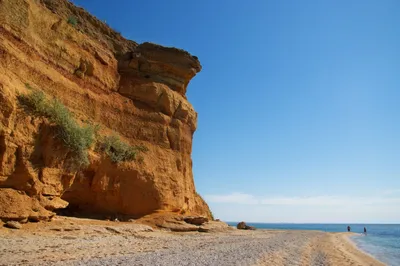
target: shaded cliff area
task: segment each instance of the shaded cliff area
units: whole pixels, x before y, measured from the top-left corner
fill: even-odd
[[[208,206],[196,192],[193,179],[191,158],[192,138],[197,126],[197,114],[185,96],[189,82],[202,68],[197,58],[180,49],[164,47],[150,43],[139,44],[125,39],[107,25],[80,8],[65,0],[0,0],[0,219],[7,220],[31,221],[46,220],[53,216],[56,210],[71,206],[83,213],[139,217],[159,211],[189,215],[211,216]],[[70,167],[76,152],[59,131],[64,128],[77,130],[95,126],[93,143],[88,141],[85,152],[88,162],[77,167]],[[20,101],[34,95],[43,95],[53,108],[66,111],[57,117],[45,110],[30,110]],[[109,156],[125,146],[142,148],[128,160],[116,160]],[[113,136],[121,142],[108,144],[107,150],[99,148],[99,142]],[[65,112],[74,119],[57,122],[65,118]]]

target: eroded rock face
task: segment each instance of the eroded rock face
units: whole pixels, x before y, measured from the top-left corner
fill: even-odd
[[[9,0],[0,2],[0,195],[1,219],[50,218],[54,210],[71,204],[87,212],[140,216],[160,210],[211,217],[208,206],[195,191],[191,159],[192,137],[197,125],[197,114],[185,96],[189,81],[202,69],[197,58],[182,50],[164,47],[149,43],[140,44],[124,39],[99,20],[65,0]],[[90,164],[86,169],[72,170],[66,166],[70,153],[54,135],[54,126],[45,119],[32,116],[18,104],[17,95],[29,92],[27,87],[39,89],[52,97],[56,97],[71,110],[79,121],[91,121],[102,126],[100,134],[106,135],[115,132],[132,145],[142,145],[148,149],[141,162],[112,163],[108,158],[94,150],[90,151]],[[68,17],[73,15],[78,19],[78,25],[72,25],[67,22]],[[2,208],[11,197],[14,202],[11,209]],[[32,208],[40,212],[35,217],[31,212]]]
[[[46,220],[55,215],[50,212],[46,210],[40,203],[39,201],[34,198],[27,196],[24,192],[13,189],[7,188],[2,188],[0,191],[0,220],[7,221],[19,221],[23,222],[27,220],[35,221]]]
[[[201,69],[201,65],[197,58],[182,50],[174,48],[168,48],[155,44],[147,42],[137,46],[127,59],[123,60],[120,60],[120,68],[128,69],[132,72],[136,73],[138,76],[143,77],[148,80],[167,85],[171,89],[179,93],[180,95],[185,96],[188,83]]]

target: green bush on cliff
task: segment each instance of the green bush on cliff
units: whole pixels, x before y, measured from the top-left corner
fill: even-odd
[[[89,165],[88,151],[92,145],[96,142],[98,127],[88,124],[82,126],[77,123],[72,114],[58,99],[48,99],[42,91],[34,89],[26,83],[26,87],[32,92],[26,95],[20,95],[19,99],[22,104],[29,109],[30,112],[37,116],[42,116],[48,118],[50,122],[54,123],[57,127],[56,135],[73,154],[73,160],[74,166],[80,167]],[[108,155],[112,162],[116,163],[128,161],[143,160],[143,157],[137,155],[141,152],[146,152],[147,148],[143,146],[132,146],[124,142],[117,135],[110,135],[102,138],[97,144],[98,149]]]
[[[67,21],[67,23],[75,27],[75,25],[76,27],[78,23],[78,19],[74,16],[70,16]]]
[[[143,152],[147,151],[147,148],[142,146],[132,146],[127,143],[122,141],[119,137],[114,135],[104,137],[99,145],[100,150],[104,152],[108,155],[112,162],[116,163],[128,161],[132,161],[136,160],[139,152]]]
[[[20,102],[31,110],[35,115],[47,117],[50,122],[54,123],[57,127],[57,135],[63,142],[68,149],[73,153],[74,165],[80,167],[89,165],[88,150],[95,141],[97,126],[89,125],[80,126],[74,118],[72,113],[57,99],[47,99],[44,93],[38,90],[33,90],[30,94],[24,95],[20,95],[19,98]]]
[[[42,115],[46,116],[46,106],[45,101],[46,103],[46,98],[45,94],[41,91],[36,91],[37,90],[34,91],[28,95],[20,95],[19,98],[20,102],[24,104],[25,106],[29,107],[32,112],[36,115]],[[27,88],[32,89],[29,85],[30,84],[26,84]]]

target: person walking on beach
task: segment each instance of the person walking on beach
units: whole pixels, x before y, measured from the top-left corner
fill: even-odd
[[[352,227],[348,226],[347,227],[348,232],[350,232],[351,228]]]
[[[367,235],[367,230],[365,226],[364,229],[364,235]]]

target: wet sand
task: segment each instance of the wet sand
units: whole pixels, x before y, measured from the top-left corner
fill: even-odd
[[[123,223],[94,221],[71,218],[58,218],[55,222],[25,225],[22,230],[0,229],[0,265],[175,265],[278,265],[338,265],[342,266],[385,265],[357,249],[348,239],[349,233],[328,233],[316,231],[289,231],[267,230],[245,231],[234,229],[226,232],[216,233],[174,233],[159,231],[150,232],[149,227],[133,223]]]

